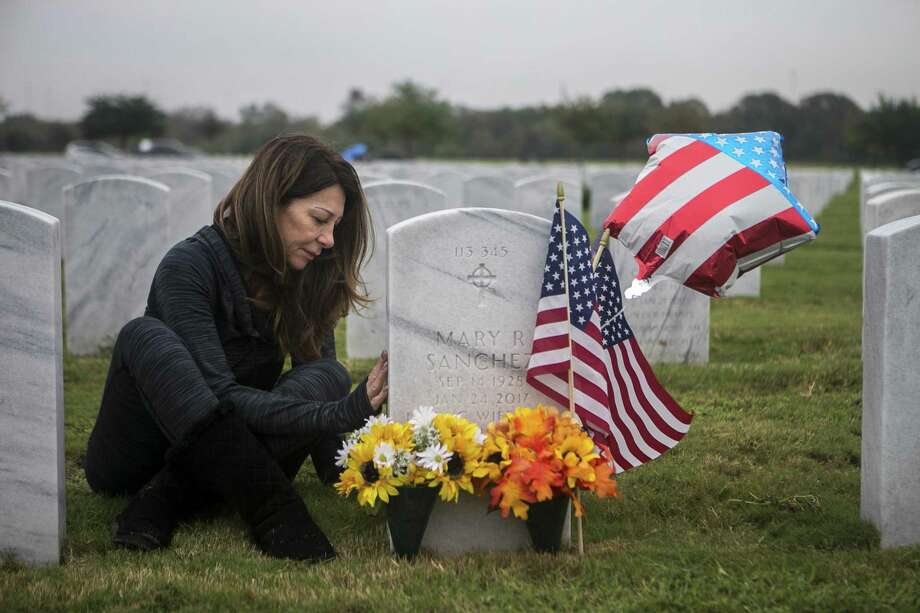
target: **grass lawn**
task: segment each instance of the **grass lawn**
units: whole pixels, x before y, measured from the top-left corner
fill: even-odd
[[[296,485],[341,556],[321,567],[273,560],[257,553],[239,520],[228,516],[182,524],[170,549],[149,555],[113,549],[109,541],[109,525],[126,500],[91,494],[81,468],[84,447],[96,413],[107,364],[103,357],[65,360],[67,519],[64,565],[34,570],[7,559],[0,567],[0,610],[101,609],[479,610],[484,609],[780,611],[920,610],[920,547],[880,551],[876,530],[859,520],[861,397],[861,252],[855,186],[824,210],[820,239],[787,255],[785,266],[764,268],[762,298],[713,301],[711,315],[711,362],[703,367],[660,366],[655,369],[672,394],[697,416],[689,434],[673,452],[620,478],[621,498],[602,501],[587,497],[586,555],[477,554],[454,558],[422,557],[413,564],[394,560],[388,553],[383,518],[369,516],[319,483],[310,466],[299,474]],[[350,365],[356,377],[368,369],[364,362]]]

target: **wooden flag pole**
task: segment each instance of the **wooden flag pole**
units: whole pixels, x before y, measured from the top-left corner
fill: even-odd
[[[566,227],[564,202],[565,198],[563,182],[557,182],[557,199],[560,209],[560,218],[563,253],[563,268],[565,288],[567,319],[571,322],[571,316],[569,312],[569,292]],[[569,331],[569,348],[568,389],[569,411],[575,414],[574,388],[574,377],[571,365],[572,347],[572,338],[571,331]],[[580,556],[584,556],[584,546],[582,517],[577,517],[577,530],[578,552]],[[576,490],[576,496],[580,503],[580,490]]]
[[[592,270],[596,270],[603,251],[607,248],[610,236],[610,232],[609,228],[605,228],[601,237],[599,244],[598,249],[592,261]]]

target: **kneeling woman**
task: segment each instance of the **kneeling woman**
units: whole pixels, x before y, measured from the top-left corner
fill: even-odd
[[[308,454],[323,482],[332,482],[339,476],[333,459],[342,433],[353,430],[378,411],[387,396],[387,361],[384,353],[367,378],[352,391],[349,374],[336,359],[333,331],[338,319],[368,298],[360,292],[359,268],[365,257],[371,224],[356,171],[335,152],[309,136],[283,136],[269,141],[256,155],[248,170],[215,210],[214,223],[172,248],[159,265],[149,295],[145,316],[127,323],[117,338],[97,421],[89,440],[85,466],[87,481],[95,492],[137,494],[113,525],[113,540],[117,545],[146,550],[168,546],[179,519],[200,499],[218,497],[232,504],[250,527],[256,544],[268,555],[314,561],[335,557],[332,546],[311,518],[291,482]],[[293,368],[281,375],[286,355],[291,355]]]

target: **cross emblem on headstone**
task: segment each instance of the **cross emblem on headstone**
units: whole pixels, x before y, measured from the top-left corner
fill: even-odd
[[[477,306],[480,308],[485,308],[485,291],[494,284],[496,276],[481,262],[474,271],[467,276],[470,283],[479,289],[479,302]]]

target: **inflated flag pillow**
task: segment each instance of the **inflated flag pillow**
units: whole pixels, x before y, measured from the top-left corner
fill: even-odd
[[[666,134],[653,136],[648,142],[649,160],[630,191],[605,220],[604,228],[634,253],[640,270],[631,287],[624,292],[627,298],[641,295],[662,278],[669,278],[710,296],[722,296],[740,275],[779,255],[815,238],[820,228],[789,190],[779,134],[767,131],[739,134]]]

